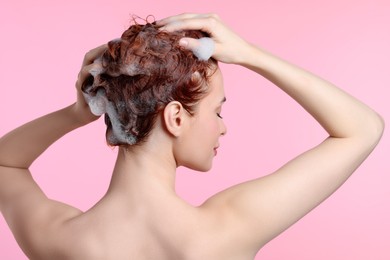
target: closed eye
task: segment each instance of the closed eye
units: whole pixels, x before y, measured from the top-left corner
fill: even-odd
[[[224,118],[221,116],[221,111],[220,113],[221,109],[221,108],[224,102],[226,102],[226,97],[223,97],[221,101],[218,109],[216,110],[220,112],[217,112],[217,116],[222,119]]]

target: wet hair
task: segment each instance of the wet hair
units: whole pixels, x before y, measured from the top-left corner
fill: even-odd
[[[101,94],[105,96],[106,100],[110,106],[111,113],[105,113],[105,122],[107,126],[106,135],[107,143],[111,146],[125,146],[142,143],[153,129],[157,116],[170,101],[178,101],[192,116],[195,112],[196,104],[206,95],[210,78],[217,67],[217,63],[214,59],[204,60],[198,59],[191,51],[179,46],[179,40],[183,37],[201,38],[206,36],[204,32],[192,30],[175,32],[160,31],[154,22],[145,24],[134,23],[122,34],[121,38],[108,42],[108,48],[98,60],[102,67],[101,71],[95,72],[83,84],[82,91],[91,97]],[[118,131],[120,131],[124,138],[118,138]]]

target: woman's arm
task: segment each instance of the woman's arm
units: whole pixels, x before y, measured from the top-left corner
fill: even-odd
[[[248,54],[242,65],[258,73],[272,82],[296,101],[318,121],[327,132],[331,138],[355,138],[372,148],[376,145],[380,138],[383,130],[383,121],[379,115],[369,107],[327,81],[313,74],[287,62],[255,46],[252,46],[247,49]]]
[[[65,221],[80,214],[81,211],[68,205],[48,199],[33,179],[28,168],[35,159],[53,143],[67,133],[97,119],[90,111],[81,92],[81,85],[89,74],[89,70],[93,67],[92,61],[103,52],[106,46],[101,46],[86,54],[76,85],[77,91],[77,102],[67,107],[32,121],[12,131],[0,139],[0,210],[22,249],[29,256],[35,258],[42,253],[46,254],[50,248],[55,248],[61,226]]]
[[[2,166],[27,169],[37,157],[41,154],[53,143],[67,133],[75,129],[91,122],[98,118],[91,113],[87,105],[81,92],[81,85],[88,75],[92,65],[91,64],[96,57],[107,47],[104,45],[92,50],[86,54],[78,80],[76,83],[76,87],[78,95],[77,102],[61,110],[51,113],[26,124],[12,131],[4,136],[0,140],[0,166]]]
[[[75,103],[63,109],[49,114],[28,123],[10,132],[0,139],[0,166],[28,169],[33,161],[53,143],[67,133],[83,125],[77,119],[75,108]]]
[[[283,60],[254,45],[247,42],[234,33],[222,23],[217,15],[211,14],[183,14],[177,16],[169,17],[158,22],[163,27],[160,29],[169,31],[187,29],[197,29],[202,30],[210,34],[215,43],[215,49],[213,57],[222,62],[242,65],[268,79],[298,102],[302,106],[321,124],[331,137],[349,137],[362,134],[369,138],[371,135],[365,131],[375,130],[374,139],[380,137],[383,127],[383,121],[374,111],[353,97],[326,81],[313,74]],[[194,49],[198,47],[197,39],[184,38],[180,43],[190,49]]]
[[[303,153],[287,163],[270,175],[239,185],[228,190],[214,197],[218,201],[229,201],[229,210],[238,211],[245,214],[246,230],[259,231],[252,234],[257,245],[262,245],[282,232],[301,218],[327,198],[341,186],[369,155],[380,140],[384,127],[384,123],[381,117],[369,107],[330,83],[255,46],[247,48],[248,55],[242,65],[258,73],[272,82],[296,101],[317,120],[329,135],[324,141],[312,149]]]
[[[382,118],[375,112],[364,104],[330,83],[255,46],[246,42],[221,23],[220,19],[215,15],[182,14],[178,16],[170,17],[159,22],[163,30],[198,29],[206,31],[213,39],[215,43],[215,51],[213,57],[223,62],[242,65],[268,79],[299,103],[303,107],[319,122],[328,133],[329,137],[317,146],[293,159],[275,172],[267,176],[232,187],[216,195],[204,203],[203,207],[217,210],[220,222],[225,218],[235,231],[230,234],[237,241],[244,241],[241,246],[256,251],[260,247],[301,218],[334,192],[347,179],[372,151],[380,139],[383,131],[384,125]],[[182,45],[192,50],[198,45],[195,39],[182,39]]]

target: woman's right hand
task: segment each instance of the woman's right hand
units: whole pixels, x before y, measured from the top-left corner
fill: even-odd
[[[107,44],[104,44],[87,52],[85,55],[80,72],[79,72],[77,81],[76,82],[77,96],[77,100],[74,106],[75,110],[75,114],[79,122],[86,124],[90,123],[100,118],[92,113],[87,102],[84,97],[83,93],[81,89],[85,81],[91,76],[90,71],[97,68],[95,67],[100,65],[93,62],[98,58],[101,57],[102,53],[107,49]]]
[[[250,54],[249,50],[251,45],[235,33],[222,22],[218,15],[214,14],[195,14],[186,13],[165,18],[157,22],[157,26],[161,26],[160,30],[172,31],[185,30],[200,30],[208,33],[215,43],[215,48],[212,57],[224,63],[242,64]],[[198,43],[196,39],[188,38],[183,38],[180,42],[181,45],[191,50],[193,50],[198,47]]]

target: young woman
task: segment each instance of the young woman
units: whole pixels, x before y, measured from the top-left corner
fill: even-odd
[[[370,108],[328,82],[269,53],[245,41],[227,28],[215,14],[183,14],[164,19],[153,24],[131,26],[119,39],[92,50],[86,54],[76,85],[78,97],[74,104],[25,124],[0,139],[0,209],[25,254],[33,259],[252,259],[262,246],[289,227],[328,197],[347,179],[372,151],[380,139],[384,126],[383,120]],[[177,196],[174,189],[176,168],[181,165],[200,171],[210,170],[220,139],[227,131],[220,114],[225,97],[221,72],[216,61],[241,65],[268,79],[294,99],[320,123],[329,135],[322,143],[297,157],[267,176],[234,186],[215,195],[198,207],[190,206]],[[107,143],[120,147],[108,192],[96,205],[86,212],[47,198],[34,181],[28,169],[35,159],[54,142],[70,131],[94,121],[104,112],[107,126]],[[211,60],[202,60],[193,55],[202,43],[197,39],[208,35],[214,44]]]

